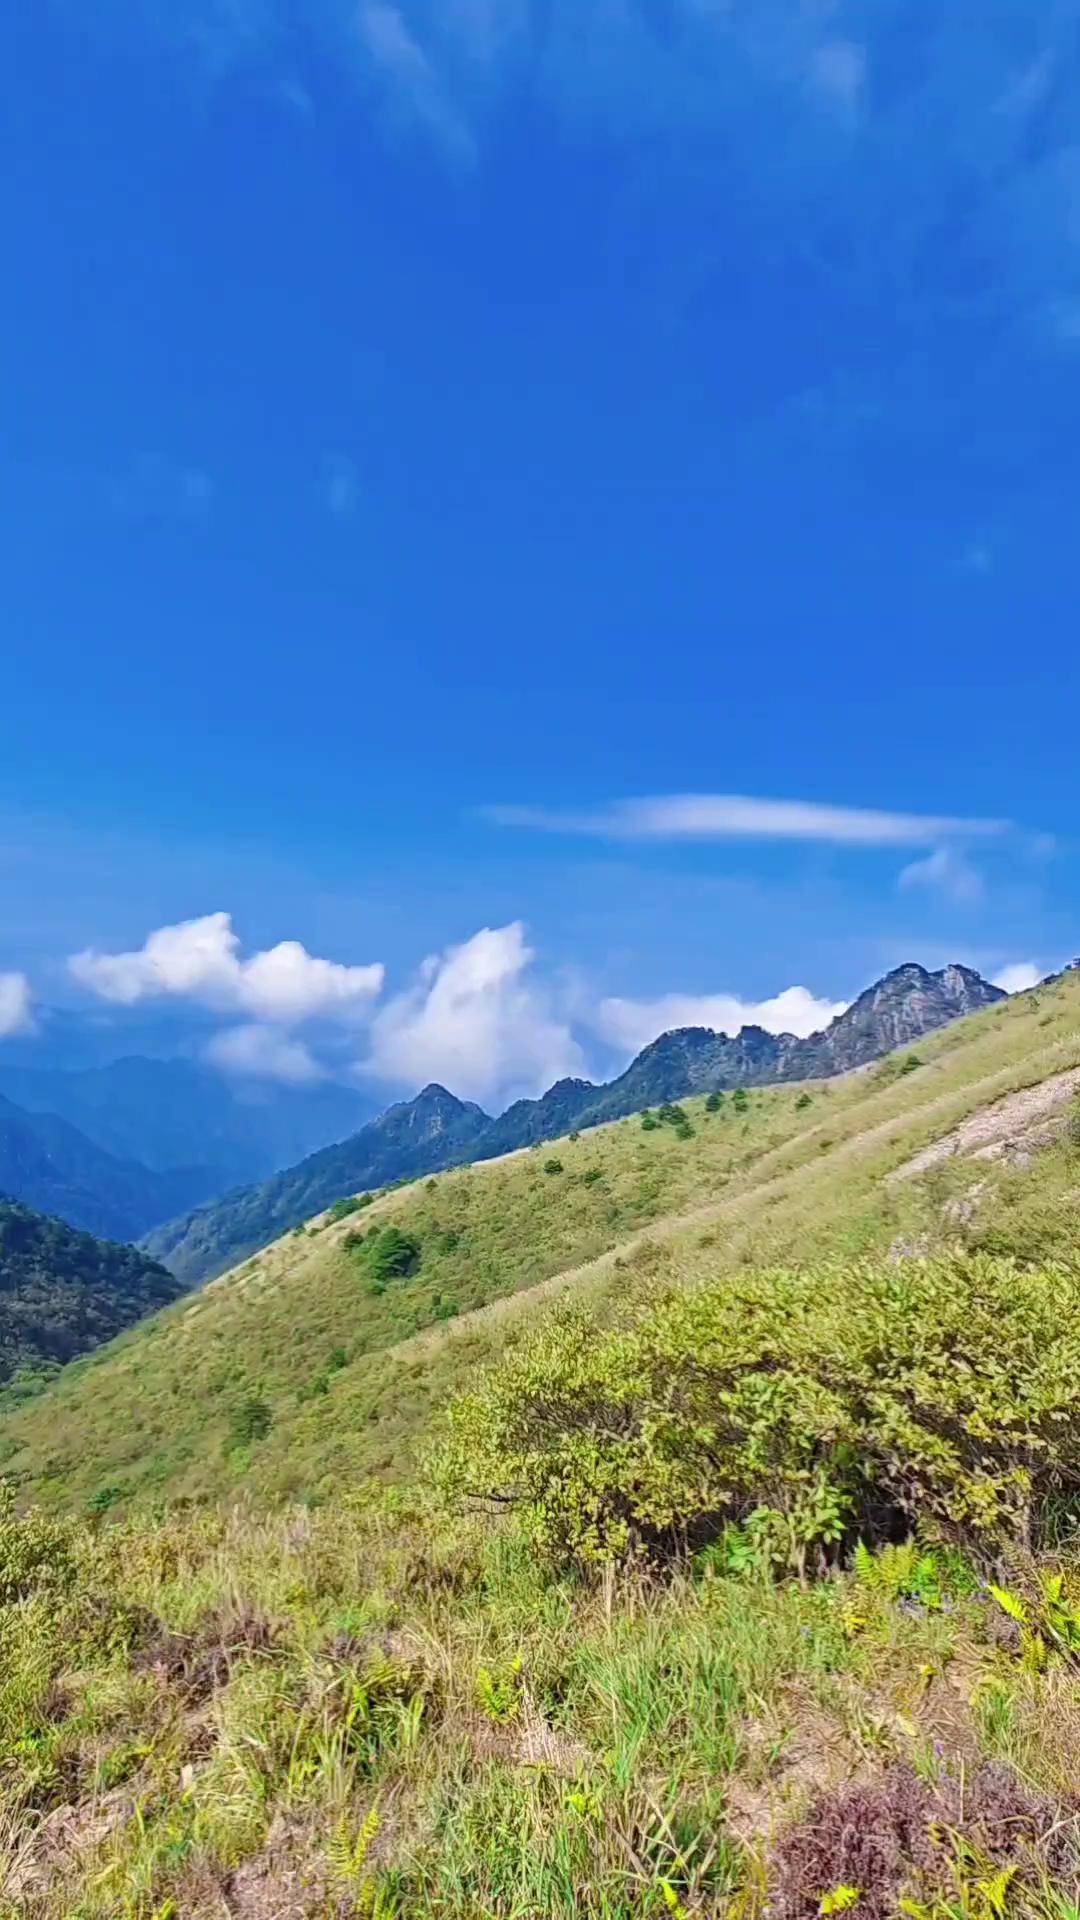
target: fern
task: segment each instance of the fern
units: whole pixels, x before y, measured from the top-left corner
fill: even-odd
[[[331,1837],[328,1849],[330,1867],[335,1877],[347,1883],[358,1880],[363,1871],[366,1859],[379,1828],[380,1820],[377,1805],[373,1804],[364,1818],[354,1839],[351,1839],[344,1817]]]

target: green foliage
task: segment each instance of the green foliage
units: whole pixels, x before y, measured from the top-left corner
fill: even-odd
[[[264,1439],[269,1432],[273,1423],[272,1409],[260,1395],[253,1392],[246,1396],[233,1411],[229,1425],[229,1438],[232,1445],[243,1446]]]
[[[7,1482],[0,1482],[0,1607],[7,1607],[39,1595],[56,1597],[67,1591],[74,1581],[77,1565],[73,1530],[68,1523],[34,1510],[24,1516],[17,1513],[13,1488]]]
[[[564,1170],[563,1162],[557,1157],[551,1157],[544,1164],[543,1170],[545,1174],[554,1176],[562,1173]]]
[[[35,1396],[62,1364],[114,1335],[141,1315],[172,1300],[181,1289],[179,1281],[136,1248],[105,1241],[0,1195],[0,1385],[9,1380],[0,1407],[9,1408]]]
[[[603,1178],[603,1170],[599,1167],[590,1167],[584,1171],[581,1177],[582,1184],[588,1186],[596,1183]]]
[[[804,1090],[799,1096],[795,1102],[795,1111],[803,1111],[812,1105],[812,1097],[810,1093]]]
[[[901,1062],[898,1070],[900,1075],[906,1075],[919,1070],[924,1063],[919,1055],[913,1053],[906,1056]]]
[[[872,1539],[904,1518],[983,1551],[1034,1538],[1048,1500],[1080,1492],[1080,1437],[1070,1413],[1080,1386],[1080,1266],[1028,1269],[978,1256],[929,1263],[863,1265],[820,1272],[751,1272],[654,1301],[627,1325],[602,1335],[571,1314],[550,1324],[454,1406],[439,1471],[451,1495],[474,1491],[520,1508],[532,1539],[558,1559],[606,1560],[639,1546],[668,1553],[694,1535],[764,1516],[776,1557],[801,1570],[811,1554],[833,1559],[849,1534]]]
[[[745,1088],[739,1087],[734,1090],[732,1097],[732,1105],[738,1113],[744,1113],[749,1104],[748,1094]]]
[[[404,1277],[414,1272],[420,1263],[421,1248],[418,1240],[395,1225],[391,1224],[371,1233],[366,1243],[364,1253],[365,1264],[372,1281],[377,1284]]]
[[[354,1195],[344,1196],[333,1202],[327,1213],[328,1222],[337,1222],[373,1204],[374,1195],[368,1191]]]
[[[724,1095],[722,1091],[713,1091],[707,1097],[705,1103],[705,1110],[709,1113],[715,1113],[721,1110],[724,1104]]]
[[[656,1130],[658,1126],[658,1122],[650,1110],[647,1109],[642,1112],[641,1119],[641,1127],[643,1131],[651,1131]]]

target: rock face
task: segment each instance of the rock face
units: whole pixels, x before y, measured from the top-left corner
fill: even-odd
[[[733,1037],[704,1028],[682,1028],[663,1034],[641,1052],[623,1074],[605,1086],[574,1079],[560,1080],[538,1099],[518,1101],[496,1119],[437,1085],[427,1086],[414,1100],[397,1104],[343,1142],[325,1148],[259,1186],[243,1188],[153,1232],[142,1244],[189,1284],[218,1273],[343,1195],[472,1160],[486,1159],[691,1094],[830,1076],[862,1065],[953,1020],[1007,997],[971,970],[955,964],[933,974],[917,964],[902,965],[869,988],[823,1032],[803,1039],[749,1025]]]

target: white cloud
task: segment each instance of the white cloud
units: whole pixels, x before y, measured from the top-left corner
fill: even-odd
[[[225,1072],[244,1076],[266,1078],[293,1084],[308,1084],[322,1077],[322,1070],[304,1043],[276,1028],[253,1023],[223,1030],[212,1038],[204,1049],[205,1057]]]
[[[32,996],[29,980],[24,973],[16,971],[0,972],[0,1038],[33,1032],[35,1027]]]
[[[1011,963],[994,976],[993,984],[1010,994],[1019,993],[1030,989],[1038,985],[1045,975],[1045,970],[1032,961]]]
[[[938,893],[957,905],[976,905],[984,896],[983,881],[976,868],[959,853],[952,849],[943,847],[903,868],[896,882],[901,890],[923,889]]]
[[[527,977],[534,955],[526,943],[523,924],[516,922],[500,928],[484,928],[464,942],[424,961],[413,984],[383,1007],[372,1022],[372,1049],[363,1071],[407,1085],[439,1080],[460,1095],[486,1100],[540,1092],[557,1078],[582,1071],[581,1050],[543,985]]]
[[[861,846],[925,846],[945,838],[995,836],[1008,831],[1008,821],[908,814],[792,800],[713,794],[688,794],[647,797],[612,802],[582,813],[527,806],[495,806],[484,809],[485,817],[495,824],[616,839],[707,839],[750,838],[825,842]]]
[[[801,1037],[823,1030],[848,1004],[817,998],[803,986],[791,986],[770,999],[753,1004],[728,994],[699,995],[670,993],[648,1000],[608,997],[600,1003],[595,1020],[596,1028],[611,1044],[633,1055],[664,1031],[683,1026],[702,1026],[734,1036],[746,1025],[758,1025],[773,1034],[791,1033]]]
[[[382,965],[350,966],[311,955],[299,942],[290,940],[242,959],[229,913],[219,912],[155,930],[139,950],[107,954],[90,949],[70,957],[69,969],[76,980],[106,1000],[131,1006],[145,999],[166,996],[188,998],[219,1009],[237,1009],[260,1020],[289,1024],[318,1016],[349,1015],[366,1006],[380,992],[384,975]]]
[[[364,47],[384,85],[390,104],[423,127],[453,159],[470,163],[476,159],[475,140],[468,123],[456,107],[431,59],[407,24],[400,8],[383,0],[368,0],[359,13],[359,30]]]

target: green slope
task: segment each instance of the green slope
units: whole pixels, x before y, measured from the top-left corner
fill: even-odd
[[[32,1376],[75,1357],[103,1341],[134,1320],[176,1297],[177,1283],[168,1272],[133,1247],[99,1239],[17,1202],[0,1196],[0,1382],[20,1372]],[[8,1393],[9,1400],[30,1390],[32,1379],[24,1377]]]
[[[1080,1065],[1080,976],[1068,975],[1051,986],[980,1013],[923,1041],[911,1071],[902,1055],[823,1086],[761,1090],[710,1114],[703,1099],[684,1103],[690,1130],[627,1119],[581,1137],[394,1189],[346,1220],[317,1220],[72,1368],[37,1405],[6,1417],[0,1433],[6,1467],[43,1498],[63,1502],[133,1495],[321,1495],[370,1472],[400,1477],[435,1407],[556,1293],[617,1302],[657,1273],[689,1279],[741,1262],[913,1246],[949,1239],[1008,1247],[1018,1235],[1045,1251],[1074,1235],[1077,1222],[1075,1169],[1068,1141],[1044,1148],[1027,1168],[1003,1159],[973,1167],[962,1155],[914,1179],[889,1184],[887,1176],[920,1148],[1003,1095]],[[413,1247],[405,1272],[379,1278],[379,1234],[397,1226]],[[978,1203],[964,1216],[964,1195],[979,1182]]]

